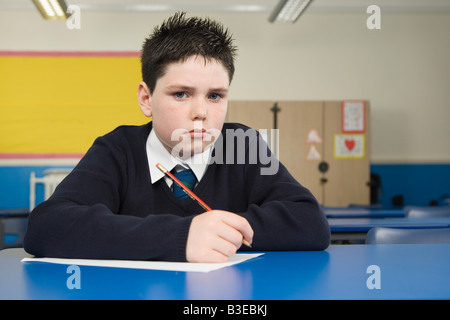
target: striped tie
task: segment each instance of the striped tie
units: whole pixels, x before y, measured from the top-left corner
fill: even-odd
[[[174,174],[175,177],[188,188],[191,190],[194,188],[196,182],[196,178],[192,170],[188,169],[187,169]],[[175,183],[173,183],[173,191],[176,196],[184,200],[188,198],[188,195]]]

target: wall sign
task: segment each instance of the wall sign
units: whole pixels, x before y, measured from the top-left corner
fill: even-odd
[[[365,157],[365,134],[334,134],[334,159],[361,159]]]
[[[318,133],[316,129],[311,129],[308,134],[307,138],[306,139],[306,144],[321,144],[322,142],[322,140]]]
[[[319,152],[315,146],[313,145],[311,145],[311,146],[306,157],[306,160],[309,161],[316,161],[321,160],[321,156]]]
[[[365,133],[365,101],[342,101],[342,133]]]

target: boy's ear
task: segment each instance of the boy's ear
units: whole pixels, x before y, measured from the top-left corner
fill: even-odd
[[[142,112],[146,117],[150,117],[152,116],[151,103],[151,96],[150,91],[148,87],[145,82],[141,81],[139,84],[137,92],[137,96],[140,108]]]

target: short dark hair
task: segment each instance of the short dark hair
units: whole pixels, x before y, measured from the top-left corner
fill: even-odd
[[[233,40],[228,30],[223,27],[223,25],[211,19],[207,18],[202,19],[197,17],[186,18],[184,12],[175,14],[163,22],[160,26],[156,27],[150,35],[144,42],[141,55],[141,68],[143,80],[147,85],[152,93],[155,88],[157,80],[164,75],[167,67],[171,63],[185,61],[192,56],[201,56],[208,60],[214,59],[222,63],[228,73],[230,83],[234,73],[234,60],[237,49],[233,44]]]

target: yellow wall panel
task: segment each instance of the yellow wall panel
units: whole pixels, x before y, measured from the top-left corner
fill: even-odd
[[[135,56],[130,57],[104,56],[0,56],[0,153],[85,153],[96,138],[123,124],[143,124],[150,120],[141,114],[136,96],[138,83],[141,79],[139,58]]]

